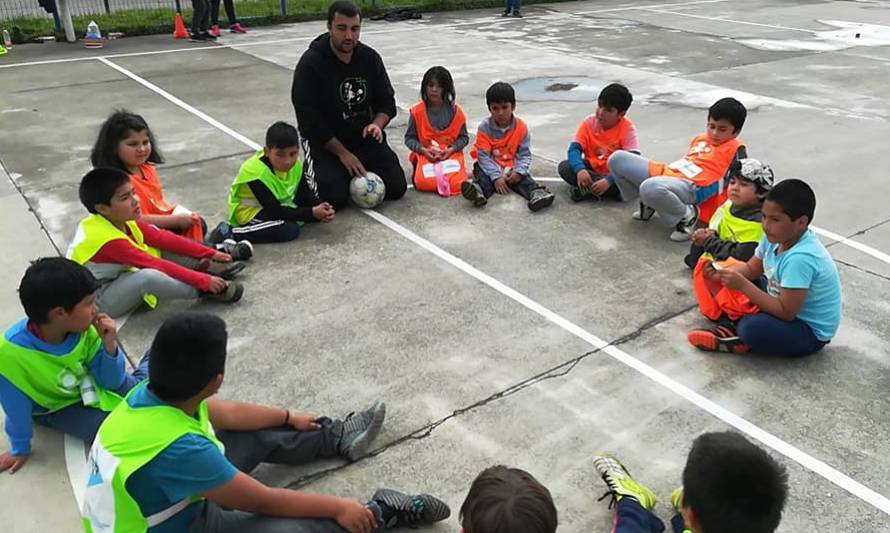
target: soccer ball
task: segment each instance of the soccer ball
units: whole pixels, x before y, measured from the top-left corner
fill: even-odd
[[[378,175],[372,172],[368,172],[365,176],[354,177],[350,183],[349,190],[352,201],[358,206],[365,209],[372,209],[380,205],[384,201],[386,191],[384,182]]]

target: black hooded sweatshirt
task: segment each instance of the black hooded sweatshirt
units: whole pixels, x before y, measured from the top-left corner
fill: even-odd
[[[362,130],[371,123],[376,113],[384,113],[392,119],[396,114],[394,91],[381,58],[375,50],[359,42],[355,46],[350,62],[345,64],[334,54],[329,41],[329,34],[325,33],[314,39],[307,50],[301,57],[295,68],[292,89],[292,99],[300,133],[315,146],[322,146],[334,136],[349,149],[354,150],[362,141]]]

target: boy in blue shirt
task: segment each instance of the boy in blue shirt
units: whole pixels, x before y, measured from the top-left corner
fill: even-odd
[[[745,264],[728,266],[715,274],[724,286],[742,292],[760,309],[759,313],[743,317],[737,324],[725,324],[711,330],[693,330],[688,335],[690,343],[702,350],[741,353],[751,351],[762,354],[795,357],[809,355],[822,349],[836,334],[841,318],[841,289],[837,268],[830,254],[809,226],[813,218],[816,202],[814,191],[802,180],[790,179],[781,182],[769,192],[763,205],[762,223],[764,232],[754,256]],[[766,285],[762,289],[751,280],[758,280],[765,276]]]
[[[115,322],[106,315],[97,312],[95,293],[99,285],[89,270],[69,260],[57,256],[36,260],[27,270],[19,286],[19,296],[27,317],[8,328],[0,341],[0,402],[6,416],[5,428],[12,449],[0,456],[0,471],[16,472],[25,464],[31,453],[32,422],[58,429],[91,443],[102,421],[125,393],[147,375],[148,357],[144,358],[132,376],[125,372],[125,355],[118,345]]]
[[[445,519],[451,514],[447,504],[429,495],[410,496],[387,489],[379,489],[368,502],[265,486],[247,474],[261,463],[300,464],[323,458],[342,457],[352,461],[364,456],[382,426],[386,407],[381,403],[339,421],[280,408],[212,399],[222,385],[225,371],[227,335],[225,321],[208,313],[184,313],[167,319],[157,332],[151,346],[152,362],[149,379],[135,387],[103,423],[89,456],[89,473],[83,515],[95,531],[145,531],[149,533],[249,531],[253,533],[294,532],[376,532],[387,528],[425,524]]]

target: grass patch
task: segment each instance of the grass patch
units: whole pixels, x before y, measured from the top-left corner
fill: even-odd
[[[169,33],[173,31],[174,13],[172,9],[145,8],[114,11],[110,14],[76,15],[72,16],[76,34],[81,37],[90,21],[95,20],[104,34],[111,32],[122,32],[129,36]],[[236,14],[245,26],[256,26],[312,20],[324,20],[330,0],[287,0],[287,14],[282,15],[280,0],[246,0],[235,2]],[[377,9],[372,9],[370,0],[359,1],[365,16],[400,7],[413,6],[425,12],[482,8],[504,6],[504,0],[395,0],[391,2],[377,2]],[[22,16],[0,21],[0,27],[12,30],[13,25],[19,27],[26,42],[42,36],[56,35],[57,39],[64,40],[64,32],[56,32],[51,16]],[[188,25],[192,15],[192,10],[187,0],[183,0],[183,17]],[[523,3],[544,3],[558,0],[528,0]],[[222,8],[220,16],[223,25],[227,23]]]

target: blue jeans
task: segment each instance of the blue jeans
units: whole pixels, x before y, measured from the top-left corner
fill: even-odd
[[[797,318],[789,322],[765,313],[761,312],[756,314],[743,317],[737,324],[737,332],[742,341],[750,347],[752,352],[761,354],[788,357],[803,357],[814,353],[822,349],[828,342],[819,340],[815,335],[809,325]]]
[[[505,13],[516,12],[520,12],[521,8],[521,0],[506,0]]]
[[[536,182],[529,174],[524,174],[518,183],[508,185],[509,188],[529,201],[532,190],[544,188]],[[489,198],[496,192],[493,182],[485,173],[478,164],[474,164],[473,173],[474,180],[481,188],[485,197]]]
[[[629,497],[623,497],[615,506],[615,512],[612,533],[662,533],[665,529],[665,525],[657,516],[643,507],[636,499]],[[684,533],[685,529],[683,518],[680,514],[676,514],[671,520],[672,528],[675,533]]]
[[[93,407],[88,407],[81,403],[78,403],[51,413],[35,415],[32,421],[43,426],[56,429],[81,439],[89,445],[93,442],[100,426],[109,413]],[[148,377],[149,364],[150,356],[146,353],[133,373],[126,375],[120,387],[114,391],[123,397],[137,384]]]

